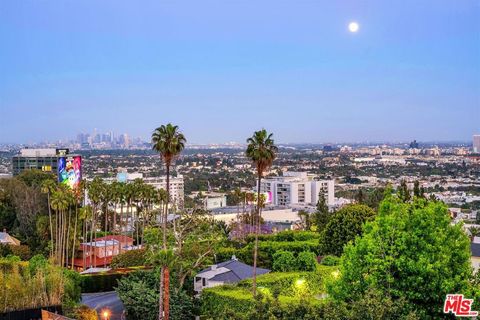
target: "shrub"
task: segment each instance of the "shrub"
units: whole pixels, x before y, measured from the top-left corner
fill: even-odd
[[[0,244],[0,255],[1,257],[5,257],[9,255],[14,255],[20,257],[20,259],[25,261],[30,259],[32,256],[31,252],[29,247],[25,245],[20,245]]]
[[[292,271],[297,267],[296,262],[293,253],[289,251],[277,251],[273,256],[273,264],[272,269],[275,271],[285,272],[288,271]]]
[[[72,278],[67,275],[63,268],[55,266],[49,263],[39,263],[34,267],[30,268],[28,261],[19,261],[19,257],[14,256],[6,258],[0,258],[0,288],[10,288],[7,290],[0,290],[0,310],[11,311],[58,305],[71,301],[77,302],[80,297],[76,283]],[[33,262],[41,260],[37,257]]]
[[[274,298],[275,304],[273,311],[277,319],[331,319],[329,318],[313,317],[314,314],[320,313],[319,308],[320,301],[313,296],[325,291],[324,283],[326,278],[330,277],[331,273],[339,269],[332,267],[318,266],[316,270],[312,272],[277,272],[261,275],[257,279],[257,284],[259,291],[267,300],[261,299],[265,304],[260,306],[258,301],[254,301],[251,293],[252,279],[242,280],[236,285],[228,285],[204,289],[201,294],[201,314],[207,316],[206,319],[226,319],[228,314],[228,319],[259,319],[257,314],[260,309],[268,308],[269,301],[268,300]],[[298,280],[302,280],[302,295],[299,295]],[[306,313],[312,316],[306,318]]]
[[[279,251],[285,251],[292,252],[294,256],[299,254],[300,252],[307,251],[313,252],[314,254],[318,253],[318,239],[311,239],[313,240],[299,241],[263,241],[259,242],[258,261],[258,266],[263,268],[272,269],[273,267],[273,255]],[[241,249],[229,248],[222,248],[216,251],[216,262],[222,262],[231,259],[232,255],[235,255],[237,259],[247,264],[253,265],[253,243],[250,243]]]
[[[142,266],[146,264],[146,253],[145,249],[139,249],[137,250],[132,250],[124,252],[116,256],[112,259],[111,268],[121,268],[137,266]]]
[[[304,251],[299,253],[297,258],[296,261],[296,270],[303,271],[314,271],[316,268],[318,263],[317,262],[317,256],[312,252],[308,251]]]
[[[327,266],[337,266],[339,263],[340,262],[340,258],[332,255],[327,255],[323,257],[321,261],[321,264]]]
[[[319,239],[320,235],[316,232],[306,231],[300,231],[287,230],[272,234],[262,234],[258,236],[259,241],[270,241],[285,242],[302,241],[306,241],[315,239]],[[252,243],[255,239],[255,235],[251,234],[246,237],[247,243]]]
[[[75,308],[72,315],[71,316],[78,320],[98,320],[97,310],[92,309],[85,305],[80,305],[79,307]]]
[[[117,285],[117,281],[126,275],[125,273],[100,273],[98,274],[91,274],[81,275],[80,281],[81,291],[82,293],[105,292],[109,291],[113,291]]]

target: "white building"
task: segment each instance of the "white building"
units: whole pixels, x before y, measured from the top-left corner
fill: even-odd
[[[308,174],[307,172],[283,172],[283,176],[265,178],[261,183],[261,192],[268,193],[270,194],[272,204],[281,206],[298,205],[315,205],[318,201],[320,192],[323,192],[330,207],[334,205],[334,180],[315,180],[315,175]]]
[[[208,210],[216,209],[226,207],[227,203],[227,198],[225,193],[213,192],[191,192],[193,193],[189,196],[193,199],[197,197],[201,197],[203,200],[205,209]]]
[[[175,205],[179,207],[183,207],[184,201],[184,180],[182,175],[178,175],[175,177],[170,176],[170,199]],[[157,189],[162,189],[166,190],[167,186],[166,179],[166,175],[161,177],[157,177],[145,178],[142,180],[147,184],[154,186]]]
[[[473,135],[473,152],[476,153],[480,153],[480,135]]]
[[[134,181],[136,179],[142,179],[145,183],[153,186],[157,189],[162,189],[166,190],[167,186],[166,180],[166,176],[156,177],[152,177],[144,178],[142,173],[136,173],[118,172],[116,179],[117,181],[126,183]],[[170,197],[172,203],[179,207],[183,207],[184,201],[184,180],[182,175],[178,175],[176,176],[170,176]],[[105,179],[105,181],[112,181],[112,179]]]

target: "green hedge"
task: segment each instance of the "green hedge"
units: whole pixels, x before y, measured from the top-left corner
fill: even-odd
[[[315,294],[321,293],[325,291],[325,279],[331,277],[333,272],[339,271],[337,267],[323,266],[318,265],[316,271],[310,272],[274,272],[267,274],[261,275],[257,277],[257,286],[268,288],[272,294],[278,294],[287,296],[291,296],[295,294],[295,285],[297,280],[305,280],[305,286],[308,292],[308,293]],[[250,279],[240,281],[237,285],[238,287],[251,288],[252,284],[252,280]]]
[[[273,265],[273,255],[279,251],[287,251],[292,252],[296,257],[300,252],[307,251],[313,252],[316,255],[318,255],[318,239],[311,239],[313,240],[301,241],[263,241],[259,242],[258,263],[258,267],[271,269]],[[241,261],[247,264],[253,265],[253,243],[249,243],[248,245],[240,249],[230,248],[223,248],[217,251],[216,254],[217,262],[220,262],[228,260],[234,255]]]
[[[339,269],[334,267],[318,266],[317,270],[313,272],[287,272],[271,273],[259,276],[257,280],[258,291],[273,298],[278,298],[280,308],[287,310],[293,305],[299,304],[302,301],[307,302],[312,305],[318,305],[322,302],[316,296],[325,291],[325,279],[330,276]],[[237,285],[228,285],[204,289],[201,294],[201,314],[207,316],[209,319],[222,318],[229,314],[247,314],[252,311],[255,306],[255,302],[251,294],[252,279],[240,281]]]
[[[116,256],[112,259],[111,268],[124,268],[128,267],[141,266],[145,265],[147,261],[146,254],[146,249],[138,249],[136,250],[132,250],[124,252]]]
[[[102,292],[113,291],[117,285],[117,281],[126,275],[126,273],[113,273],[107,274],[99,273],[101,274],[83,275],[81,276],[80,283],[82,293],[87,293]]]
[[[259,235],[259,241],[277,241],[281,242],[304,241],[318,239],[320,238],[320,234],[316,232],[306,231],[297,231],[287,230],[274,234],[265,234]],[[254,242],[255,238],[255,235],[251,234],[247,236],[246,241],[249,243]]]

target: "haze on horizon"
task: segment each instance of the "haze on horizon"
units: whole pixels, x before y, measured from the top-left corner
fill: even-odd
[[[480,131],[480,2],[475,0],[440,2],[432,0],[309,1],[162,1],[33,1],[4,0],[0,5],[0,143],[13,142],[20,143],[72,138],[79,132],[106,131],[124,132],[147,139],[155,127],[170,122],[178,124],[190,143],[243,142],[255,130],[265,127],[279,142],[390,141],[471,141],[471,135]],[[356,34],[348,31],[348,24],[354,20],[361,26]]]

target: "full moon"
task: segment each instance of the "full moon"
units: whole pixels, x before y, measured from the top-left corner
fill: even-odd
[[[349,31],[353,33],[356,33],[359,29],[359,24],[356,22],[350,22],[348,26]]]

